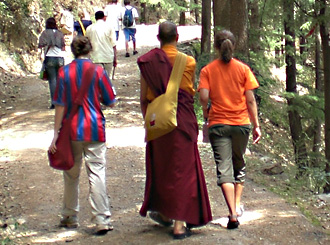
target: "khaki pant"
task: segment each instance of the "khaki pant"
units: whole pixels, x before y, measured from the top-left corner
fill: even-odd
[[[217,183],[220,187],[222,183],[243,183],[245,180],[245,163],[244,156],[247,146],[249,137],[250,129],[250,125],[239,125],[235,126],[229,125],[218,124],[210,127],[209,130],[209,137],[210,141],[214,154],[214,158],[216,163],[217,179]]]
[[[63,173],[64,179],[64,200],[62,214],[64,216],[78,215],[79,209],[79,180],[81,167],[84,157],[87,174],[89,179],[90,190],[89,188],[89,201],[91,206],[92,216],[92,222],[96,224],[108,224],[110,221],[111,212],[110,214],[108,195],[106,189],[106,177],[105,173],[106,167],[105,168],[106,162],[105,158],[106,146],[104,142],[96,142],[72,141],[72,147],[74,155],[75,163],[73,168]]]
[[[102,66],[106,72],[109,78],[113,77],[112,76],[111,72],[112,74],[113,63],[93,63],[101,66]]]

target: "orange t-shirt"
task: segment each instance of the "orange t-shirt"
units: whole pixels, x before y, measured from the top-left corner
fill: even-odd
[[[194,96],[195,92],[194,85],[194,79],[196,63],[195,59],[191,56],[187,56],[187,63],[185,68],[180,86],[180,88],[186,91],[193,96]],[[177,50],[175,46],[171,45],[163,45],[162,49],[167,55],[172,66],[174,65],[175,59],[178,51]],[[155,97],[152,91],[148,88],[147,91],[147,100],[152,101]]]
[[[203,88],[209,90],[209,96],[211,103],[211,108],[209,114],[209,127],[216,124],[237,125],[243,125],[250,124],[250,120],[246,103],[245,91],[256,89],[259,85],[255,77],[249,67],[245,64],[235,59],[233,59],[227,64],[218,59],[205,66],[201,71],[198,91]]]

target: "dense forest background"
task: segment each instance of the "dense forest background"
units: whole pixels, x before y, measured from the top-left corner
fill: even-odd
[[[330,68],[329,17],[330,1],[324,0],[184,0],[177,1],[169,0],[147,0],[143,1],[131,0],[132,5],[136,6],[140,14],[140,23],[151,24],[167,19],[181,25],[197,24],[202,26],[201,40],[192,45],[198,65],[198,70],[214,58],[214,52],[212,47],[213,33],[223,28],[231,30],[237,38],[236,57],[247,63],[256,75],[261,86],[255,93],[259,106],[259,114],[262,125],[263,139],[259,145],[249,146],[250,150],[259,152],[262,157],[251,164],[249,168],[258,170],[254,178],[261,183],[273,183],[272,189],[280,194],[290,197],[292,201],[301,203],[302,210],[304,207],[303,200],[322,193],[330,193]],[[71,5],[75,16],[80,9],[85,9],[92,17],[95,11],[104,7],[107,2],[96,0],[91,1],[75,0],[70,1],[64,0],[14,0],[8,1],[0,0],[0,39],[1,50],[5,50],[25,74],[35,72],[32,65],[38,58],[37,45],[39,35],[44,28],[45,19],[51,16],[58,18],[62,10]],[[3,59],[0,63],[1,72],[13,72]],[[201,120],[197,98],[196,112]]]

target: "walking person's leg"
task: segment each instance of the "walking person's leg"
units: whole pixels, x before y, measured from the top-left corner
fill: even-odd
[[[50,109],[54,109],[55,108],[53,104],[52,103],[54,94],[55,94],[56,85],[57,73],[57,62],[56,57],[46,57],[45,62],[45,66],[48,77],[49,88],[50,92]]]
[[[212,148],[214,153],[214,157],[216,164],[217,179],[217,183],[221,188],[224,197],[229,211],[229,219],[227,227],[229,229],[233,229],[238,227],[239,223],[237,219],[236,207],[235,200],[235,196],[234,173],[232,161],[232,140],[230,136],[231,126],[226,125],[222,125],[209,129],[209,135]]]
[[[124,28],[123,30],[125,38],[125,43],[126,53],[125,57],[130,57],[129,52],[129,45],[130,35],[129,28]]]
[[[132,40],[133,44],[133,55],[139,54],[138,53],[138,51],[136,49],[136,37],[135,39],[136,29],[134,28],[132,28],[131,31]]]
[[[250,127],[247,125],[243,126],[237,126],[233,127],[232,142],[233,146],[233,150],[232,154],[234,171],[235,185],[235,196],[236,210],[239,216],[241,216],[243,212],[243,207],[241,204],[241,197],[243,192],[245,179],[246,170],[244,156],[247,146],[249,137]]]
[[[79,211],[79,182],[80,172],[82,160],[82,142],[74,141],[72,143],[72,148],[74,156],[74,160],[75,162],[73,167],[69,170],[63,171],[64,183],[64,195],[63,200],[62,219],[60,225],[63,227],[69,227],[69,228],[78,226],[78,220],[77,215]]]
[[[112,71],[113,67],[113,63],[94,63],[94,64],[102,66],[106,72],[109,78],[111,78]]]
[[[106,150],[106,146],[104,142],[94,142],[90,143],[86,143],[84,150],[85,157],[86,169],[88,175],[90,188],[89,197],[89,201],[91,206],[92,212],[92,221],[96,226],[96,233],[105,233],[108,231],[113,229],[110,219],[111,213],[110,214],[109,202],[106,187],[106,161],[105,156]]]

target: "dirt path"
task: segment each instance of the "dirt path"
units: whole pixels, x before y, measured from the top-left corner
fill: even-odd
[[[90,221],[89,205],[87,200],[88,186],[86,175],[83,168],[81,177],[80,196],[81,210],[79,214],[80,226],[77,230],[68,230],[57,227],[60,217],[63,183],[61,172],[51,169],[48,165],[46,150],[51,140],[54,111],[48,109],[48,84],[34,77],[26,77],[11,81],[16,87],[15,95],[2,100],[0,113],[0,240],[14,244],[63,244],[69,242],[73,244],[170,244],[174,243],[191,244],[329,244],[328,236],[320,229],[312,226],[298,210],[279,197],[250,181],[247,182],[243,199],[245,204],[246,211],[241,219],[240,229],[231,231],[225,229],[227,210],[220,190],[216,185],[214,164],[210,146],[200,142],[199,146],[208,187],[212,211],[215,221],[202,228],[194,230],[194,236],[181,242],[175,242],[170,235],[171,229],[160,227],[147,218],[140,217],[138,211],[143,200],[145,176],[144,159],[143,127],[139,104],[139,75],[135,56],[124,58],[124,50],[119,46],[119,64],[114,82],[120,103],[113,109],[104,109],[107,120],[107,185],[110,199],[113,223],[115,229],[104,236],[94,236]],[[154,38],[142,43],[142,37],[139,46],[139,55],[150,49],[147,45],[156,45]],[[155,26],[149,31],[154,34]],[[253,152],[249,159],[254,157]]]

